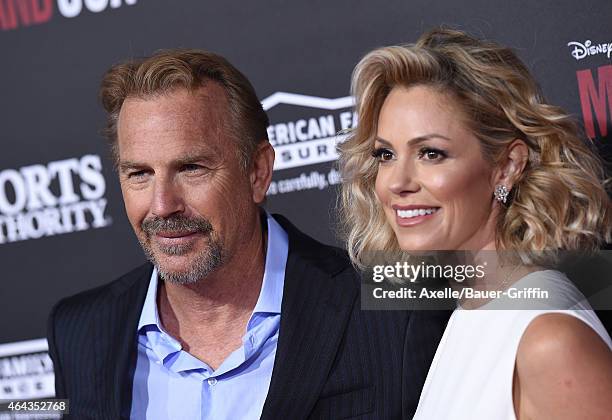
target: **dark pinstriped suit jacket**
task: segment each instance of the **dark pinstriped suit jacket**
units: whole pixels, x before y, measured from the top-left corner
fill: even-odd
[[[281,216],[274,216],[289,234],[289,251],[284,289],[279,339],[270,387],[261,419],[389,419],[412,418],[428,369],[450,314],[430,311],[414,312],[390,311],[361,311],[359,296],[359,278],[343,251],[322,245],[300,232]],[[57,397],[70,399],[71,419],[117,419],[129,417],[133,375],[136,363],[137,327],[152,269],[151,264],[145,264],[111,283],[60,301],[50,314],[48,336],[50,352],[55,368]]]

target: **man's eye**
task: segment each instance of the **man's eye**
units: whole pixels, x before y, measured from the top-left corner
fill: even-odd
[[[372,153],[372,156],[378,160],[380,162],[386,162],[392,160],[394,156],[392,152],[388,149],[382,148],[377,148],[379,149],[375,149]]]
[[[419,158],[431,161],[438,161],[443,159],[447,156],[446,155],[442,150],[431,148],[424,148],[419,151]]]
[[[135,179],[143,177],[146,173],[144,170],[139,170],[141,171],[135,171],[128,173],[128,178]]]
[[[182,166],[182,171],[187,172],[194,172],[202,170],[204,168],[200,165],[194,164],[186,164]]]

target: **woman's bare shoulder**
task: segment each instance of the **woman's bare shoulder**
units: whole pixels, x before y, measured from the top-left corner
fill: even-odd
[[[519,388],[518,397],[520,401],[518,412],[528,417],[565,419],[586,418],[610,418],[612,408],[612,351],[594,329],[577,317],[563,313],[548,313],[535,317],[527,327],[519,343],[516,360],[517,383]]]

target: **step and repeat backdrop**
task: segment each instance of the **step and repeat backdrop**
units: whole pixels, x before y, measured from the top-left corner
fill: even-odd
[[[304,231],[326,243],[336,243],[334,211],[339,175],[334,168],[337,133],[356,124],[348,84],[352,68],[363,54],[378,46],[415,41],[422,32],[441,24],[460,28],[515,48],[535,74],[549,100],[570,110],[584,125],[587,134],[608,156],[612,138],[612,3],[608,0],[516,0],[511,2],[483,0],[319,1],[214,2],[207,0],[0,0],[0,387],[0,399],[35,398],[54,395],[52,363],[46,352],[46,318],[53,304],[63,297],[110,281],[145,260],[125,215],[119,186],[102,133],[105,118],[96,96],[102,74],[114,63],[127,58],[148,55],[158,49],[180,47],[209,49],[225,56],[250,78],[270,117],[269,137],[277,152],[274,176],[268,195],[267,209],[286,215]]]

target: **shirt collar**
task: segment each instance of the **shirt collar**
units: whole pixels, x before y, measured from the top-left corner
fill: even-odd
[[[267,249],[262,287],[249,324],[250,326],[254,314],[280,314],[283,294],[284,281],[288,252],[288,238],[287,234],[271,215],[266,212],[267,230]],[[144,327],[150,325],[156,326],[162,332],[157,305],[158,277],[158,269],[154,266],[138,325],[138,332]]]
[[[149,284],[143,307],[138,325],[138,332],[144,327],[148,325],[152,325],[157,326],[161,331],[161,321],[160,323],[156,302],[158,286],[158,272],[157,267],[154,267]]]
[[[288,238],[287,234],[274,218],[266,213],[267,227],[267,247],[264,274],[261,291],[253,313],[265,313],[280,314],[283,294],[284,281],[288,252]]]

